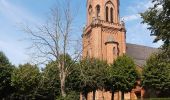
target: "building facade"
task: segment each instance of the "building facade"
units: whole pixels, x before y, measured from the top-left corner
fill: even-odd
[[[117,57],[126,53],[126,32],[125,28],[124,23],[120,21],[119,14],[119,0],[87,0],[86,10],[87,15],[87,19],[86,26],[84,29],[82,36],[83,40],[83,57],[98,58],[98,59],[107,61],[109,63],[113,63],[114,59],[118,58]],[[111,100],[113,99],[113,95],[108,91],[109,92],[98,90],[95,92],[95,100]],[[121,99],[121,92],[118,92],[114,94],[114,96],[114,100],[118,100]],[[90,93],[88,93],[86,99],[89,100],[93,100],[93,97],[94,93],[92,92]],[[80,99],[82,100],[84,99],[83,95],[81,95]]]
[[[106,60],[108,63],[112,63],[114,59],[123,54],[126,52],[126,44],[125,40],[126,36],[126,31],[123,22],[121,23],[119,19],[119,0],[87,0],[87,23],[82,36],[83,38],[83,57],[90,57],[97,58],[102,60]]]
[[[157,49],[149,47],[133,44],[126,43],[126,30],[123,22],[121,20],[120,22],[119,13],[119,0],[87,0],[86,8],[87,18],[86,26],[84,28],[82,36],[83,40],[83,57],[95,58],[106,61],[109,63],[113,63],[114,60],[119,56],[126,54],[134,59],[135,62],[138,70],[141,71],[143,66],[144,65],[146,60],[152,53],[157,51]],[[114,93],[114,96],[111,92],[107,91],[104,91],[98,90],[95,92],[95,100],[121,100],[121,92],[118,92]],[[145,92],[140,85],[140,80],[137,80],[135,87],[131,92],[125,94],[124,96],[126,100],[132,99],[133,100],[139,98],[143,98],[145,93]],[[93,97],[94,93],[92,92],[91,92],[87,94],[86,98],[85,99],[82,94],[80,97],[80,100],[93,100],[94,98]]]

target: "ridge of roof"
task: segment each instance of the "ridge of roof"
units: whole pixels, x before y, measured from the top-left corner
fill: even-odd
[[[143,47],[147,48],[158,49],[158,48],[148,46],[139,44],[127,43],[125,44],[131,45]]]

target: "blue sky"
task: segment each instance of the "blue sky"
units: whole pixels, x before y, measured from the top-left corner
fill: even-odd
[[[3,51],[7,56],[12,63],[16,65],[25,63],[31,61],[28,48],[30,45],[30,41],[26,41],[26,38],[29,36],[21,30],[22,25],[23,23],[31,26],[32,25],[44,23],[47,19],[51,8],[55,5],[57,0],[0,0],[0,51]],[[120,0],[120,17],[124,20],[126,24],[127,34],[127,42],[131,43],[144,45],[154,47],[159,47],[161,43],[152,43],[154,37],[150,37],[150,31],[147,30],[147,25],[141,24],[142,19],[140,18],[139,14],[140,12],[144,12],[148,7],[152,6],[151,0]],[[86,0],[72,0],[75,5],[75,8],[78,8],[79,10],[78,16],[76,18],[75,25],[81,29],[76,31],[79,36],[82,34],[81,30],[85,24],[86,22]],[[77,2],[80,7],[77,7]]]

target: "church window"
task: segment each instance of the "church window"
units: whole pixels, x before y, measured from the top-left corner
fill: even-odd
[[[89,12],[88,17],[90,24],[92,20],[92,14],[91,16],[92,12],[92,6],[90,5],[88,9],[88,14]]]
[[[106,7],[106,20],[108,23],[108,7]]]
[[[88,9],[89,14],[93,13],[92,12],[92,6],[90,5]]]
[[[113,22],[113,8],[111,8],[110,11],[110,20],[112,24]]]
[[[97,5],[96,7],[97,19],[99,17],[100,11],[100,5]]]

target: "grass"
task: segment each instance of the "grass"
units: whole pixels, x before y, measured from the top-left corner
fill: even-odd
[[[142,99],[145,100],[170,100],[170,98],[150,98],[148,99]],[[140,99],[139,98],[139,100],[140,100]]]

